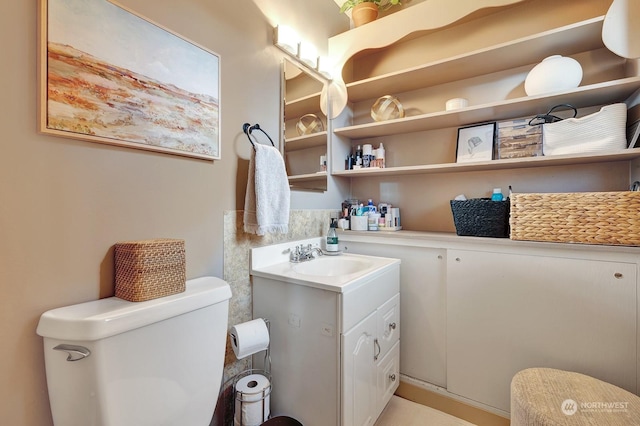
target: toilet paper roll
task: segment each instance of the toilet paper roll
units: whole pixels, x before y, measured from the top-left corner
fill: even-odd
[[[257,426],[268,420],[270,412],[270,394],[271,388],[270,381],[264,376],[260,374],[252,374],[242,378],[237,382],[236,387],[235,412],[234,421],[236,425],[251,426]]]
[[[269,345],[269,334],[264,320],[260,318],[233,326],[230,331],[231,343],[234,352],[237,358],[241,359],[245,357],[267,349]]]

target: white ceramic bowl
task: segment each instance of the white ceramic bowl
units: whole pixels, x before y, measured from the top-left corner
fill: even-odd
[[[559,55],[554,55],[546,58],[532,69],[526,77],[524,88],[526,93],[530,96],[572,89],[580,85],[583,75],[583,71],[579,62],[572,58]]]

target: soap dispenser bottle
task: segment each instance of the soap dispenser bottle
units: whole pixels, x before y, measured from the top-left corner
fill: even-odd
[[[329,252],[334,252],[334,253],[339,251],[338,241],[338,237],[336,229],[337,227],[337,222],[335,218],[332,218],[326,239],[326,251]]]

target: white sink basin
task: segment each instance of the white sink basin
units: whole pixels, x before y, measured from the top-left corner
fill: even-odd
[[[301,274],[319,276],[328,276],[332,277],[336,276],[353,274],[367,269],[371,266],[372,262],[365,259],[343,256],[326,256],[325,256],[292,265],[292,269],[296,272]]]
[[[254,277],[258,277],[345,293],[359,287],[376,276],[382,274],[390,267],[399,266],[401,260],[381,257],[353,254],[345,252],[336,256],[326,255],[318,257],[312,260],[296,263],[290,262],[291,251],[300,246],[305,247],[310,246],[316,248],[322,247],[322,238],[317,237],[310,239],[283,243],[251,249],[251,273]]]

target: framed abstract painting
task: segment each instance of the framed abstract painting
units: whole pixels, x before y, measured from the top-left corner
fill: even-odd
[[[40,0],[39,41],[39,132],[51,135],[211,160],[220,158],[220,56],[160,26],[111,1],[105,0]]]

